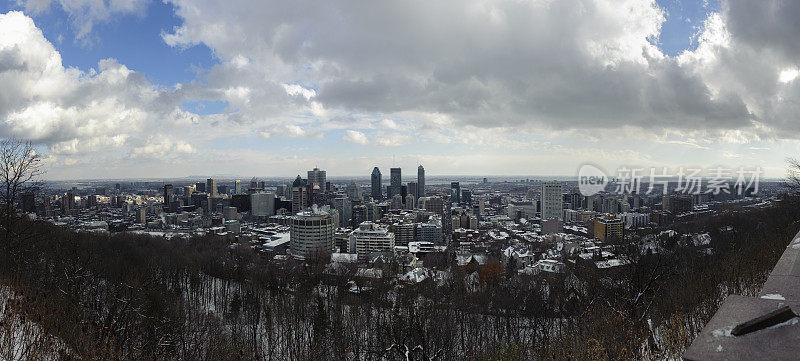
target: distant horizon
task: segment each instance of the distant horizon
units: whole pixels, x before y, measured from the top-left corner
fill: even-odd
[[[211,178],[223,181],[233,181],[235,180],[248,181],[255,177],[261,180],[292,180],[298,175],[290,176],[212,176],[205,176],[169,177],[159,178],[154,177],[140,178],[106,178],[64,179],[43,179],[44,182],[64,183],[77,182],[105,182],[124,181],[157,182],[176,180],[181,181],[186,181],[203,180]],[[430,175],[426,174],[426,180],[452,177],[453,179],[474,178],[479,182],[483,178],[488,178],[488,182],[492,182],[493,178],[505,180],[519,180],[528,179],[533,181],[538,180],[546,180],[577,181],[578,176],[554,176],[532,175]],[[357,179],[369,180],[371,176],[345,176],[327,176],[327,179],[340,180],[348,180]],[[784,182],[789,180],[785,178],[770,177],[761,177],[760,182]],[[389,183],[389,178],[384,176],[381,183]],[[676,181],[678,177],[669,177],[669,182]],[[405,177],[404,175],[403,180],[412,179],[416,179],[416,177]],[[641,181],[646,184],[650,180],[646,178]],[[306,178],[301,174],[302,179]],[[709,178],[704,176],[704,179]]]

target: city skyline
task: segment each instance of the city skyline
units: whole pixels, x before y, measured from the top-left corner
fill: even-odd
[[[800,261],[800,0],[289,0],[0,0],[0,239],[0,360],[521,360],[619,360],[796,359],[800,350]]]
[[[32,140],[45,158],[48,180],[186,177],[195,174],[297,174],[312,165],[350,175],[367,173],[375,164],[411,169],[419,163],[442,175],[519,175],[570,176],[584,163],[594,163],[610,171],[622,166],[762,166],[766,177],[784,177],[787,158],[800,150],[795,104],[800,97],[795,48],[791,36],[798,7],[757,6],[742,1],[656,1],[470,2],[375,4],[362,8],[338,2],[316,5],[239,2],[220,8],[215,2],[168,1],[70,2],[9,0],[0,2],[1,53],[0,82],[8,91],[0,103],[0,136]],[[331,18],[333,13],[349,14],[345,19]],[[358,29],[366,29],[375,37],[365,37]]]

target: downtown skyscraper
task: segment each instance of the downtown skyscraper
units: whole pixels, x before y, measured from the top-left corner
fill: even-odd
[[[324,190],[326,185],[326,171],[320,169],[315,167],[314,169],[307,172],[308,184],[312,185],[316,183],[320,186],[320,189]]]
[[[401,168],[390,168],[390,184],[388,189],[387,196],[390,200],[395,195],[401,195],[402,191],[402,185]]]
[[[382,194],[382,190],[381,186],[382,180],[382,175],[378,167],[374,167],[371,176],[371,197],[376,200],[383,200]]]
[[[416,193],[417,198],[421,197],[425,197],[425,170],[423,166],[419,165],[418,169],[417,190],[417,195]]]
[[[210,195],[212,196],[216,196],[218,195],[217,184],[217,179],[212,178],[208,178],[206,181],[205,191]]]

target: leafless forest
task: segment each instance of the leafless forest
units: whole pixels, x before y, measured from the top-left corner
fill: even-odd
[[[678,357],[708,320],[728,293],[755,294],[799,225],[800,211],[794,198],[787,198],[771,209],[729,209],[717,217],[696,219],[672,226],[682,232],[710,232],[714,251],[708,255],[669,237],[660,240],[665,252],[641,255],[633,245],[629,254],[636,259],[628,268],[607,274],[577,263],[562,277],[521,277],[507,273],[499,262],[483,267],[472,265],[459,268],[445,256],[436,262],[440,268],[454,267],[452,278],[406,286],[387,279],[357,280],[353,270],[339,270],[338,276],[326,271],[325,262],[277,263],[242,245],[232,245],[213,237],[171,241],[144,235],[78,233],[44,223],[19,220],[14,227],[0,272],[0,360],[55,359],[316,360],[325,359],[387,360],[480,359],[503,360],[532,359],[617,359]],[[355,278],[364,289],[359,293],[351,293],[348,281]],[[397,265],[385,264],[385,276],[396,271]],[[721,233],[721,227],[732,225],[734,231]]]

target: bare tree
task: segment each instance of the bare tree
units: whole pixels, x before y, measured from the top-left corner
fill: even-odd
[[[788,167],[787,172],[788,182],[788,187],[796,193],[800,193],[800,159],[794,158],[787,158]]]
[[[35,150],[32,142],[12,138],[0,140],[0,180],[2,184],[0,188],[0,220],[3,233],[3,258],[7,261],[13,261],[10,257],[14,243],[19,237],[20,233],[15,226],[19,216],[16,208],[20,201],[23,194],[30,191],[35,186],[40,185],[40,177],[45,173],[42,167],[41,156]]]

